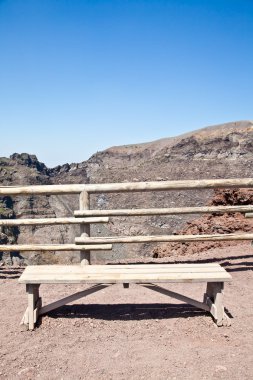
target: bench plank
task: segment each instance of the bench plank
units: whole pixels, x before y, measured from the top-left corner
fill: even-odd
[[[131,282],[135,283],[156,282],[222,282],[231,280],[231,276],[220,265],[206,265],[199,267],[203,264],[173,264],[173,266],[165,264],[159,266],[150,264],[148,268],[140,264],[134,264],[126,268],[121,265],[76,266],[57,266],[59,265],[31,266],[27,267],[19,279],[19,283],[31,284],[54,283],[126,283]]]
[[[198,264],[192,263],[176,263],[174,264],[115,264],[93,265],[87,266],[86,270],[94,270],[96,271],[100,269],[104,270],[109,269],[109,270],[128,269],[138,268],[143,269],[147,269],[151,270],[161,268],[161,269],[166,268],[164,269],[171,268],[184,268],[188,269],[195,268],[196,270],[199,268],[207,268],[211,270],[213,268],[217,268],[220,270],[224,270],[219,264],[215,263],[202,263]],[[27,271],[37,271],[39,267],[41,271],[43,270],[47,271],[57,269],[57,271],[62,270],[66,271],[66,267],[70,271],[80,269],[80,265],[61,265],[55,264],[57,265],[42,265],[38,266],[34,265],[28,266],[26,268]]]

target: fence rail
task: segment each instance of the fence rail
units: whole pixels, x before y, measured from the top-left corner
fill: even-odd
[[[82,224],[103,223],[108,223],[109,221],[109,217],[92,217],[82,218],[67,217],[63,218],[48,218],[26,219],[0,219],[0,226],[11,226],[32,225],[50,225],[71,224]],[[253,212],[253,207],[252,210]]]
[[[19,244],[17,245],[0,245],[0,252],[7,251],[5,252],[22,251],[74,251],[78,251],[82,250],[86,251],[95,250],[108,250],[112,249],[112,245],[110,244],[83,245],[69,244]]]
[[[187,235],[173,235],[139,236],[127,236],[105,237],[77,237],[75,240],[76,244],[104,244],[111,243],[109,244],[118,243],[139,243],[162,242],[177,242],[214,241],[223,241],[246,240],[253,240],[253,233],[240,233],[236,234],[230,233],[232,234],[219,234]]]
[[[253,213],[253,205],[248,205],[244,206],[215,206],[193,207],[167,208],[162,208],[140,209],[121,209],[99,210],[79,210],[74,212],[75,217],[86,216],[114,216],[139,216],[162,215],[189,214],[217,213],[233,213],[237,212],[244,213]]]
[[[213,179],[169,181],[141,182],[110,183],[100,184],[77,184],[55,185],[43,185],[21,186],[0,186],[0,195],[19,195],[42,194],[46,195],[73,194],[78,194],[84,191],[91,193],[119,192],[140,191],[153,191],[176,190],[201,189],[220,188],[249,188],[253,187],[253,178],[243,178],[239,179]]]
[[[118,216],[176,215],[181,214],[226,213],[242,212],[248,217],[253,217],[253,205],[217,206],[158,208],[95,210],[90,210],[90,194],[101,193],[158,191],[181,190],[203,189],[226,188],[253,188],[253,178],[244,178],[240,179],[218,179],[171,181],[137,182],[94,184],[43,185],[27,186],[0,186],[0,196],[41,195],[79,194],[79,209],[73,213],[75,217],[53,218],[23,219],[0,219],[0,227],[67,224],[80,224],[80,237],[75,238],[75,244],[26,244],[0,245],[0,251],[80,251],[80,261],[86,264],[90,264],[90,250],[108,250],[112,248],[112,244],[117,243],[173,242],[210,241],[247,240],[253,240],[253,233],[243,233],[196,235],[168,235],[146,236],[122,236],[100,237],[90,237],[90,225],[93,223],[109,223],[109,217]]]

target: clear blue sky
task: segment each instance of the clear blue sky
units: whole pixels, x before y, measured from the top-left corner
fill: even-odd
[[[39,159],[51,167],[68,162],[78,162],[86,159],[95,152],[114,145],[144,142],[176,135],[212,124],[245,119],[253,119],[253,0],[153,0],[140,1],[52,0],[0,0],[0,120],[1,142],[0,156],[8,156],[14,152],[27,152],[36,154]]]

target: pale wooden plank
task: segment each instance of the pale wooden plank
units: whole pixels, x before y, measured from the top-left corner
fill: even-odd
[[[133,265],[126,268],[122,265],[96,265],[83,268],[79,266],[75,265],[63,266],[65,265],[51,265],[31,266],[27,266],[24,273],[30,274],[45,273],[83,273],[112,273],[116,272],[123,273],[136,273],[143,272],[141,273],[170,272],[219,272],[223,272],[227,273],[224,268],[217,264],[208,265],[196,264],[189,265],[187,264],[177,264],[158,266],[150,264],[150,266],[141,264],[135,265]]]
[[[91,237],[87,238],[83,237],[79,237],[75,238],[75,244],[102,244],[127,243],[137,243],[160,242],[178,242],[215,241],[223,241],[246,240],[253,240],[253,233],[238,233],[236,234],[233,233],[229,234],[208,234],[198,235],[169,235],[147,236],[124,236],[102,237]]]
[[[133,273],[135,274],[140,273],[184,273],[182,272],[189,273],[222,273],[226,271],[219,266],[205,267],[174,267],[176,268],[171,267],[165,268],[167,267],[150,268],[150,269],[146,267],[142,268],[141,266],[132,268],[116,268],[112,267],[108,268],[107,267],[103,268],[98,268],[90,267],[84,270],[69,266],[67,269],[62,267],[58,268],[37,268],[32,270],[28,270],[27,273],[35,274],[44,273],[52,274],[55,273],[63,273],[61,274],[68,273],[76,274],[88,273],[86,274],[92,273],[101,274],[105,273],[107,274],[120,273],[124,274]]]
[[[236,212],[247,213],[253,212],[253,205],[240,205],[236,206],[209,206],[195,207],[163,208],[127,209],[94,210],[77,210],[73,212],[76,217],[89,216],[97,217],[106,216],[136,216],[159,215],[165,215],[188,214],[216,213],[232,213]],[[245,214],[246,217],[250,217],[253,213],[251,214]]]
[[[210,268],[210,269],[219,267],[221,271],[225,269],[218,263],[191,263],[159,264],[155,264],[149,263],[151,264],[102,264],[89,266],[89,267],[84,269],[77,265],[62,265],[58,264],[50,265],[30,265],[25,268],[26,271],[41,270],[49,271],[54,269],[61,270],[72,271],[78,270],[82,271],[84,270],[88,270],[107,269],[117,270],[120,269],[131,269],[135,270],[135,268],[147,268],[151,270],[158,268]]]
[[[223,283],[215,283],[213,287],[213,291],[214,303],[216,310],[215,316],[216,322],[218,326],[222,326],[223,317],[224,313],[223,298],[223,287],[224,289]]]
[[[40,314],[40,310],[42,306],[42,301],[40,297],[39,297],[36,303],[34,311],[34,323],[36,323],[38,319]]]
[[[78,194],[84,190],[85,190],[86,186],[85,184],[62,184],[58,185],[42,185],[20,186],[0,186],[0,195],[29,195],[33,194],[48,195],[72,194]]]
[[[61,218],[51,218],[19,219],[1,219],[0,222],[0,226],[15,226],[28,225],[26,226],[33,225],[49,225],[70,224],[80,224],[101,223],[108,223],[109,221],[109,217],[90,217],[80,218],[68,217],[65,217]]]
[[[109,244],[82,245],[70,244],[21,244],[15,245],[17,244],[13,245],[0,245],[0,251],[12,252],[13,251],[70,251],[91,250],[111,250],[113,245]]]
[[[17,195],[24,194],[22,195],[37,194],[78,194],[84,191],[91,193],[118,192],[137,191],[151,191],[172,190],[218,188],[249,188],[253,187],[253,178],[241,178],[239,179],[213,179],[191,180],[167,181],[139,182],[114,183],[100,184],[83,184],[49,185],[16,186],[0,186],[0,195]]]
[[[142,279],[138,278],[129,279],[129,278],[120,279],[104,278],[93,278],[89,279],[77,278],[67,278],[45,279],[41,278],[41,280],[35,277],[19,283],[30,284],[37,284],[35,283],[44,284],[93,284],[99,283],[101,282],[105,284],[109,283],[110,284],[117,284],[128,283],[139,284],[152,282],[157,283],[198,283],[203,282],[201,283],[220,281],[224,282],[232,280],[224,277],[219,277],[215,278],[207,276],[202,278],[191,278],[187,279],[173,278],[165,278],[153,276],[146,278],[148,277]]]
[[[249,212],[245,214],[245,217],[248,218],[253,218],[253,212]]]
[[[144,182],[134,182],[118,183],[96,184],[86,184],[85,190],[91,193],[108,192],[121,192],[134,191],[173,190],[193,189],[220,188],[232,188],[236,187],[240,188],[249,187],[253,187],[253,178],[242,178],[240,179],[213,179],[191,180],[166,181]]]
[[[29,323],[29,315],[28,317],[29,312],[29,308],[27,307],[25,312],[20,323],[20,325],[28,325]]]
[[[127,282],[166,282],[188,282],[199,281],[208,282],[215,281],[217,282],[222,281],[227,281],[231,280],[231,276],[225,272],[223,273],[212,272],[212,273],[138,273],[137,274],[131,273],[126,274],[116,273],[105,273],[101,274],[91,273],[53,273],[51,275],[46,273],[36,273],[27,275],[23,274],[18,281],[21,283],[62,283],[66,282],[75,283],[93,283],[104,282],[108,283]]]
[[[33,330],[34,328],[34,316],[35,298],[35,285],[31,284],[29,284],[25,286],[27,286],[28,302],[28,324],[29,330]]]
[[[47,272],[54,271],[52,272],[59,271],[70,272],[70,271],[74,272],[76,271],[82,273],[89,271],[118,270],[116,271],[126,270],[124,269],[135,271],[139,269],[144,270],[149,269],[150,271],[164,269],[172,269],[176,270],[187,269],[209,269],[210,271],[218,269],[222,271],[226,271],[221,265],[213,263],[208,264],[164,264],[160,265],[152,264],[143,265],[141,264],[123,265],[119,264],[113,265],[95,265],[83,268],[78,265],[31,265],[26,267],[25,271],[28,272],[32,271],[39,272],[44,270]]]

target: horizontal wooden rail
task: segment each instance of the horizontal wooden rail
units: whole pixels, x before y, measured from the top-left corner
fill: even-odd
[[[85,190],[86,185],[82,184],[72,184],[68,185],[42,185],[20,186],[0,186],[0,195],[29,195],[33,194],[44,195],[49,195],[72,194],[78,194]]]
[[[94,217],[80,218],[67,217],[63,218],[57,218],[25,219],[0,219],[0,226],[11,226],[32,225],[49,225],[70,224],[80,224],[101,223],[108,223],[109,219],[108,217]]]
[[[185,214],[190,214],[213,213],[230,213],[239,212],[244,213],[248,212],[253,212],[253,205],[241,206],[214,206],[192,207],[168,208],[134,209],[122,209],[100,210],[78,210],[74,212],[75,217],[92,216],[135,216],[158,215]]]
[[[112,245],[110,244],[87,245],[65,244],[53,244],[49,245],[37,244],[27,244],[21,245],[17,244],[19,245],[0,245],[0,252],[3,251],[7,252],[20,251],[70,251],[91,250],[108,250],[112,249]]]
[[[221,179],[193,180],[171,181],[142,182],[115,183],[101,184],[88,184],[86,190],[91,193],[110,192],[117,192],[140,191],[151,191],[174,190],[203,189],[212,188],[234,188],[253,187],[253,178],[245,178],[241,179]]]
[[[41,194],[78,194],[84,191],[91,193],[121,192],[136,191],[149,191],[172,190],[204,189],[213,188],[248,188],[253,187],[253,178],[243,178],[239,179],[213,179],[191,180],[169,181],[141,182],[112,183],[100,184],[77,184],[55,185],[44,185],[22,186],[0,186],[0,195],[18,195]]]
[[[125,236],[103,237],[91,237],[87,238],[83,237],[79,237],[75,238],[75,242],[78,246],[78,244],[104,244],[111,243],[109,244],[118,243],[137,243],[160,242],[177,242],[214,241],[222,241],[245,240],[253,240],[253,233],[236,234],[230,233],[232,234],[226,234],[194,235],[175,235],[141,236]]]

